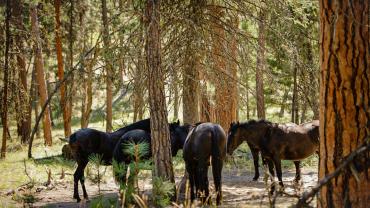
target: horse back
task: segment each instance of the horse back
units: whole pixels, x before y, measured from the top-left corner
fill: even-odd
[[[209,123],[202,123],[195,127],[189,134],[185,142],[183,151],[184,159],[189,161],[194,159],[197,160],[205,160],[212,156],[220,157],[222,160],[226,155],[226,135],[222,127],[217,124]]]

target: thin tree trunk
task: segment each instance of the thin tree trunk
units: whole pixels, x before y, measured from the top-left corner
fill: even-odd
[[[85,78],[84,79],[84,96],[82,112],[81,121],[81,128],[86,128],[88,127],[90,115],[92,111],[91,109],[92,105],[92,87],[93,75],[92,68],[95,63],[96,57],[96,55],[93,56],[95,57],[91,60],[89,62],[85,68],[87,73],[87,77]]]
[[[24,54],[25,54],[24,46],[25,36],[23,31],[25,30],[23,23],[23,5],[21,0],[13,0],[12,3],[13,17],[14,25],[17,29],[17,31],[14,35],[15,43],[19,53],[16,54],[17,64],[19,68],[20,90],[19,94],[21,98],[21,106],[26,106],[25,108],[22,108],[22,114],[20,124],[19,124],[21,140],[22,143],[26,143],[30,133],[31,129],[31,106],[26,104],[24,105],[22,103],[29,103],[29,98],[27,80],[27,75],[26,62]]]
[[[312,68],[308,71],[309,75],[309,81],[311,86],[309,92],[311,108],[313,112],[313,118],[311,119],[315,120],[319,119],[319,102],[318,95],[319,87],[318,80],[319,82],[318,76],[318,72],[315,66],[313,58],[312,43],[311,45],[310,40],[307,40],[306,48],[307,52],[307,61],[308,67]]]
[[[293,88],[292,105],[291,118],[291,122],[296,123],[298,123],[299,119],[298,112],[298,92],[297,81],[297,77],[298,71],[297,73],[298,68],[297,64],[297,54],[294,54],[293,71]],[[296,53],[295,51],[294,53]]]
[[[260,119],[265,119],[264,88],[263,80],[263,76],[265,69],[265,64],[266,66],[265,59],[265,24],[266,12],[264,8],[261,8],[259,12],[258,31],[258,42],[257,57],[256,78],[256,87],[257,109],[257,117]]]
[[[56,0],[54,1],[55,13],[55,37],[56,51],[58,67],[58,71],[57,73],[59,81],[63,80],[64,76],[64,67],[62,49],[61,31],[60,12],[61,0]],[[66,105],[66,85],[63,83],[60,88],[60,102],[63,114],[63,118],[64,132],[65,137],[69,137],[71,133],[71,126],[68,122],[68,108]]]
[[[287,90],[285,90],[284,93],[280,109],[279,116],[280,118],[284,117],[284,115],[287,99],[288,101],[288,95],[289,91]]]
[[[321,36],[320,47],[321,82],[320,87],[320,148],[319,181],[335,170],[349,154],[365,142],[370,135],[370,71],[369,62],[370,58],[369,43],[370,38],[369,29],[370,1],[347,1],[343,0],[331,1],[320,0],[320,30]],[[370,201],[370,170],[368,166],[369,154],[368,152],[363,156],[357,158],[352,166],[330,182],[320,190],[317,202],[318,207],[369,207]]]
[[[31,17],[32,34],[34,42],[35,62],[36,75],[36,79],[38,84],[38,90],[40,97],[40,103],[42,106],[46,102],[48,95],[46,85],[43,60],[42,53],[41,41],[40,37],[38,21],[37,13],[37,9],[35,5],[31,5],[30,9]],[[44,135],[45,145],[51,146],[52,144],[51,126],[50,113],[49,109],[46,109],[43,118],[43,129]]]
[[[103,31],[104,53],[105,68],[106,74],[106,131],[111,133],[112,129],[112,98],[113,100],[112,89],[113,77],[112,66],[111,66],[108,53],[110,52],[109,48],[110,44],[109,29],[107,13],[107,7],[106,0],[102,0],[102,13]]]
[[[39,103],[38,98],[37,94],[38,95],[36,76],[36,70],[35,67],[32,71],[31,85],[30,90],[30,94],[31,98],[30,102],[31,110],[31,114],[30,116],[32,121],[32,108],[34,108],[35,118],[37,118],[38,114],[38,109]],[[36,131],[36,137],[39,138],[40,138],[40,135],[39,126]],[[30,138],[26,139],[29,140],[29,139]]]
[[[10,0],[6,0],[6,8],[5,29],[5,52],[4,75],[4,87],[3,91],[2,108],[2,130],[3,128],[2,143],[0,157],[5,159],[6,153],[6,146],[8,134],[7,135],[8,123],[8,108],[8,102],[7,104],[8,98],[9,76],[9,50],[11,42],[10,31],[10,27],[11,9]]]
[[[154,164],[153,173],[153,177],[160,177],[165,180],[168,180],[174,183],[174,175],[171,157],[170,137],[167,118],[166,103],[164,91],[164,73],[161,64],[160,20],[160,0],[147,0],[145,9],[146,41],[147,74],[148,80],[149,100],[151,124],[152,150]],[[156,190],[153,190],[155,195]]]

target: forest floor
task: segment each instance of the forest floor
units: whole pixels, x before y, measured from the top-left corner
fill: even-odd
[[[76,203],[72,198],[73,190],[73,184],[72,177],[67,177],[64,179],[54,179],[49,186],[39,186],[33,189],[33,207],[64,207],[68,208],[79,207],[86,207],[80,205],[87,205],[87,207],[96,207],[97,203],[101,202],[101,196],[104,200],[105,207],[109,205],[109,200],[116,201],[118,194],[117,192],[118,188],[112,177],[107,176],[101,186],[101,194],[99,195],[97,184],[92,183],[91,180],[87,180],[86,185],[90,200],[86,201],[83,200],[80,204]],[[269,207],[269,198],[263,177],[260,177],[259,181],[252,181],[253,174],[250,170],[246,170],[235,168],[225,168],[223,172],[223,207]],[[302,174],[301,186],[298,191],[298,187],[292,183],[295,173],[293,169],[283,171],[283,180],[285,184],[285,192],[292,194],[301,194],[303,191],[308,190],[316,184],[317,178],[317,169],[310,167],[303,167]],[[150,171],[141,175],[139,182],[140,191],[148,196],[151,192],[151,188]],[[2,198],[1,204],[6,207],[23,207],[24,203],[20,201],[14,201],[14,194],[6,196],[3,192],[0,198]],[[287,207],[296,203],[296,198],[285,196],[278,196],[276,202],[276,207]],[[213,190],[212,175],[210,170],[209,174],[211,190]],[[181,180],[180,170],[176,178],[177,182]],[[24,190],[20,189],[17,193],[24,193]],[[82,192],[80,188],[80,195],[82,199]],[[72,173],[66,172],[67,176]]]
[[[73,174],[76,167],[75,162],[62,159],[61,157],[55,155],[61,154],[61,149],[64,144],[57,139],[55,139],[52,147],[44,147],[42,139],[36,139],[34,143],[33,152],[34,159],[27,159],[27,146],[20,145],[15,141],[9,143],[7,157],[0,161],[0,207],[65,207],[69,208],[76,207],[85,207],[83,205],[87,205],[87,207],[96,207],[97,203],[103,202],[105,207],[117,201],[117,196],[118,186],[114,181],[112,175],[112,168],[108,166],[101,186],[101,196],[99,193],[97,184],[92,182],[96,174],[93,166],[90,162],[85,173],[86,179],[86,187],[90,200],[77,204],[72,197],[73,193]],[[261,175],[259,181],[252,181],[253,173],[253,164],[250,152],[247,144],[242,144],[234,154],[235,164],[230,162],[225,163],[223,171],[223,207],[269,207],[269,198],[265,183],[263,180],[263,169],[260,168]],[[300,194],[304,191],[308,190],[316,184],[317,180],[317,162],[318,158],[315,154],[302,162],[302,176],[301,185],[299,191],[292,181],[295,174],[293,163],[289,161],[282,161],[283,173],[283,179],[285,186],[285,192],[292,194]],[[152,188],[150,171],[141,171],[139,175],[139,187],[144,196],[150,197]],[[184,172],[184,164],[181,153],[173,159],[176,181],[179,182]],[[276,207],[287,207],[296,203],[296,198],[285,196],[278,196],[276,202]],[[60,129],[59,131],[53,131],[53,137],[57,138],[62,137],[63,133]],[[209,173],[211,194],[213,190],[212,174],[210,169]],[[50,172],[50,184],[47,184],[48,178],[48,172]],[[65,176],[62,180],[60,178],[64,171]],[[80,195],[82,199],[82,192],[80,187]],[[25,204],[28,200],[32,204]]]

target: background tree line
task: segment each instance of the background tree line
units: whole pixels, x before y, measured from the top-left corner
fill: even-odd
[[[186,124],[201,121],[212,121],[220,123],[226,130],[230,121],[254,118],[265,118],[279,120],[288,120],[287,111],[291,114],[291,120],[298,123],[318,117],[318,71],[317,28],[318,24],[317,3],[309,1],[287,1],[283,2],[269,1],[163,1],[161,8],[161,66],[164,71],[165,94],[170,119],[181,118]],[[135,121],[148,116],[148,96],[145,54],[145,1],[57,1],[26,1],[16,0],[11,2],[9,7],[2,7],[2,14],[9,8],[11,14],[1,16],[2,20],[0,41],[9,48],[6,56],[6,50],[0,51],[8,63],[2,62],[2,68],[7,68],[2,73],[2,113],[7,105],[9,125],[17,127],[17,132],[21,142],[26,143],[29,137],[33,120],[32,111],[38,112],[56,85],[77,65],[71,76],[61,85],[44,114],[42,126],[45,143],[51,145],[51,128],[62,123],[66,138],[71,134],[72,122],[79,122],[81,127],[87,127],[91,117],[105,118],[106,131],[111,131],[113,127],[121,126],[123,122]],[[95,49],[85,57],[86,52],[92,48]]]

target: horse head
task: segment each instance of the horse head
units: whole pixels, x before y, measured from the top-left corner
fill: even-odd
[[[185,142],[187,136],[191,128],[191,125],[185,125],[181,126],[178,119],[178,121],[170,124],[170,131],[171,143],[171,147],[172,155],[174,156],[177,154],[178,150],[182,149]]]
[[[227,153],[231,155],[232,155],[234,151],[242,142],[241,136],[240,133],[240,125],[239,121],[237,122],[233,122],[231,123],[228,131],[227,146]]]

